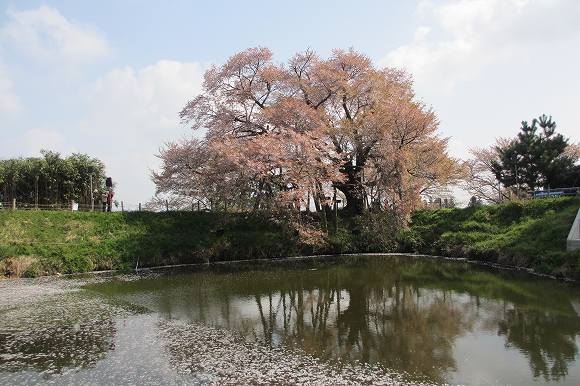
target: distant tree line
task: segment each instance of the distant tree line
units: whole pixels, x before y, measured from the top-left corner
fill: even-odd
[[[465,187],[475,198],[487,202],[499,202],[510,198],[527,196],[528,192],[537,190],[576,187],[580,187],[580,146],[576,143],[572,143],[561,134],[556,132],[556,122],[550,117],[543,115],[529,123],[523,120],[519,134],[514,138],[501,138],[497,140],[495,145],[489,148],[477,148],[471,150],[473,158],[465,163],[466,170]]]
[[[43,150],[40,157],[21,158],[0,160],[0,202],[10,202],[15,198],[18,202],[43,205],[67,203],[73,200],[80,203],[91,203],[91,176],[95,199],[99,197],[100,193],[105,190],[105,167],[102,161],[85,154],[76,153],[64,158],[59,153]]]

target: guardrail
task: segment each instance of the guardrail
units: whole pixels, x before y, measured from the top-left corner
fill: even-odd
[[[97,212],[106,211],[101,202],[93,205],[84,203],[79,203],[72,201],[69,203],[43,204],[24,203],[13,200],[12,202],[0,202],[0,210],[24,210],[55,211],[73,211],[86,212],[93,211]],[[122,201],[119,203],[115,203],[111,205],[111,211],[142,211],[141,205],[127,207]],[[144,207],[143,210],[147,210]]]
[[[567,250],[572,251],[580,249],[580,209],[579,209],[571,228],[567,240]]]
[[[89,203],[79,203],[72,201],[68,203],[42,204],[28,203],[13,200],[9,202],[4,202],[0,201],[0,210],[19,210],[42,211],[67,211],[90,212],[104,212],[106,209],[101,202],[95,202],[93,206]],[[111,212],[131,212],[140,211],[149,212],[174,211],[206,211],[211,210],[198,200],[189,204],[176,205],[167,201],[163,202],[161,201],[154,206],[150,205],[142,205],[141,203],[133,204],[128,204],[123,201],[115,201],[111,206]]]
[[[580,187],[569,187],[565,188],[556,188],[544,190],[539,190],[527,192],[531,198],[541,198],[554,197],[569,196],[573,196],[580,195]]]
[[[94,211],[101,211],[102,207],[100,203],[93,206],[89,204],[81,204],[74,202],[67,203],[45,204],[38,204],[18,202],[14,200],[11,202],[0,202],[0,210],[4,209],[7,210],[21,210],[64,211],[92,211],[94,208]]]

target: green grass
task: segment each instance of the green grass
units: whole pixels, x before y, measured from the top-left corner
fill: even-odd
[[[330,235],[326,236],[320,218],[313,214],[303,216],[299,228],[310,232],[313,237],[307,237],[285,219],[257,213],[175,212],[152,213],[142,212],[103,213],[40,211],[7,211],[0,211],[0,276],[34,276],[55,273],[86,272],[96,270],[134,268],[138,262],[140,267],[233,260],[273,258],[299,255],[352,252],[394,252],[397,248],[395,233],[387,216],[376,214],[341,220],[339,232],[330,231]]]
[[[171,212],[155,213],[143,212],[101,213],[22,211],[0,211],[0,276],[33,276],[55,273],[86,272],[96,270],[134,268],[138,261],[140,267],[213,261],[270,258],[309,254],[376,252],[414,252],[455,257],[463,257],[532,268],[540,272],[580,279],[580,252],[567,254],[565,240],[580,203],[579,197],[515,202],[499,205],[462,209],[421,210],[413,214],[411,227],[399,232],[396,218],[386,213],[370,213],[356,217],[339,216],[339,229],[335,232],[329,220],[330,235],[326,237],[322,231],[322,221],[313,215],[304,217],[301,223],[320,234],[308,242],[284,220],[270,218],[262,214],[202,212]]]
[[[65,273],[134,267],[139,259],[139,266],[152,266],[168,264],[189,263],[235,259],[279,257],[301,253],[302,246],[289,230],[259,215],[230,214],[195,212],[179,212],[149,213],[145,212],[101,213],[13,211],[0,211],[0,263],[4,262],[5,275],[14,264],[20,264],[23,257],[27,258],[27,267],[23,268],[24,274],[32,276],[56,272]]]
[[[580,252],[566,253],[566,238],[580,204],[580,198],[558,198],[515,202],[503,204],[460,209],[420,210],[413,215],[411,227],[400,233],[399,237],[402,250],[455,257],[463,257],[532,268],[536,271],[580,279]]]

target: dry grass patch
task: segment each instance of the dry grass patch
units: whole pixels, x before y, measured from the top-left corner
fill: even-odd
[[[34,269],[34,268],[38,266],[38,258],[31,256],[17,256],[5,258],[0,262],[0,276],[8,277],[13,278],[18,278],[23,276],[26,274],[32,274]]]

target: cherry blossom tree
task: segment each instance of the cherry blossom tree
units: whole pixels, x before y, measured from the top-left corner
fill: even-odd
[[[509,145],[511,140],[506,138],[498,138],[492,146],[485,148],[473,148],[469,150],[471,157],[463,163],[464,173],[460,186],[473,196],[480,201],[488,203],[499,203],[504,201],[518,198],[517,190],[513,188],[507,188],[500,183],[493,172],[492,164],[499,161],[499,155],[497,149],[504,148]]]
[[[418,203],[422,194],[455,181],[459,175],[457,162],[446,154],[447,140],[438,136],[438,122],[435,112],[414,96],[411,78],[402,70],[376,68],[369,58],[353,50],[335,50],[328,59],[320,59],[312,50],[297,54],[285,64],[276,64],[267,48],[252,48],[232,56],[224,65],[211,67],[205,75],[202,93],[190,101],[180,113],[181,119],[195,130],[205,130],[204,139],[170,144],[160,153],[164,168],[153,176],[160,192],[180,192],[204,199],[231,203],[241,209],[279,206],[299,209],[314,206],[319,209],[326,205],[335,188],[346,198],[346,209],[358,214],[372,205],[383,209],[389,207],[407,213]]]

